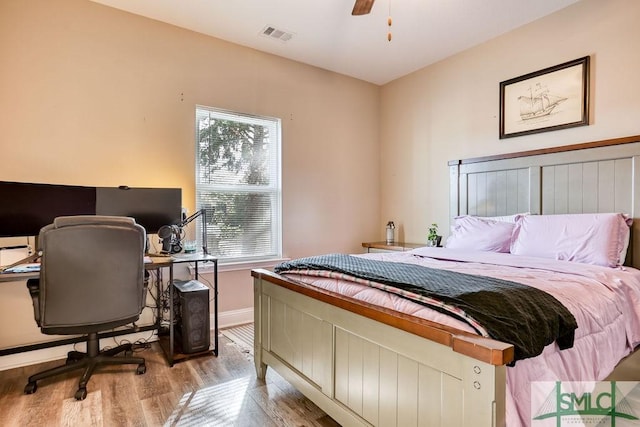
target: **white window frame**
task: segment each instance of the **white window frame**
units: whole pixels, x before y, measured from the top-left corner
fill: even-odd
[[[253,115],[200,105],[196,105],[195,116],[195,170],[196,210],[203,209],[199,195],[202,191],[217,193],[236,193],[240,192],[253,193],[267,193],[273,195],[271,229],[271,234],[273,253],[266,255],[254,255],[235,257],[222,257],[209,247],[209,253],[215,256],[219,256],[219,262],[223,271],[226,265],[232,270],[246,264],[261,265],[270,265],[282,261],[282,196],[281,173],[281,120],[277,118]],[[275,135],[270,135],[270,180],[268,185],[219,185],[200,182],[200,160],[198,120],[199,111],[207,111],[210,115],[220,119],[226,119],[254,124],[270,124],[275,131]],[[199,232],[198,240],[201,246],[202,236]]]

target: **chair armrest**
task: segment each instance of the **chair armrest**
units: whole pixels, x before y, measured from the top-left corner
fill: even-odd
[[[39,295],[40,289],[40,280],[41,279],[37,278],[27,280],[27,287],[31,296],[33,305],[34,313],[34,318],[39,327],[41,325],[40,316]]]

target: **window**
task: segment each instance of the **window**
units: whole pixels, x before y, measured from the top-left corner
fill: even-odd
[[[206,211],[206,230],[208,251],[224,262],[254,261],[281,258],[281,189],[280,168],[281,124],[279,119],[253,116],[205,107],[196,106],[196,207]]]

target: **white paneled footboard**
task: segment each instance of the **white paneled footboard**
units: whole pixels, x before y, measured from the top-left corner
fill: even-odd
[[[504,426],[505,388],[505,366],[512,354],[512,347],[505,344],[468,335],[458,335],[456,330],[439,328],[430,322],[387,311],[297,283],[264,270],[257,270],[253,273],[255,300],[255,361],[258,378],[264,379],[269,365],[341,425],[410,426]],[[418,334],[434,337],[429,339]]]

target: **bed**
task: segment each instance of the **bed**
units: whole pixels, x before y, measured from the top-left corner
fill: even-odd
[[[415,425],[466,426],[528,426],[537,409],[530,402],[530,380],[604,380],[618,361],[631,352],[640,341],[640,272],[632,267],[640,265],[638,219],[632,225],[628,247],[615,249],[628,267],[617,267],[544,259],[523,249],[514,262],[514,255],[490,251],[481,256],[463,248],[426,248],[406,253],[361,255],[358,259],[390,261],[492,276],[509,269],[507,280],[536,282],[550,279],[538,286],[553,291],[548,281],[563,283],[557,296],[577,320],[574,346],[560,351],[557,341],[545,346],[540,355],[519,360],[519,346],[477,334],[479,330],[439,312],[423,315],[422,304],[400,311],[404,298],[385,304],[373,299],[367,279],[355,284],[345,282],[343,273],[305,275],[296,270],[279,274],[262,269],[253,271],[255,306],[255,362],[258,377],[264,380],[268,366],[276,371],[342,425],[410,426]],[[541,218],[590,213],[626,213],[630,220],[640,215],[639,136],[548,149],[450,162],[450,211],[454,227],[458,225],[456,217],[503,217],[526,212],[535,222]],[[588,286],[595,294],[581,298],[593,305],[579,313],[579,294]]]

